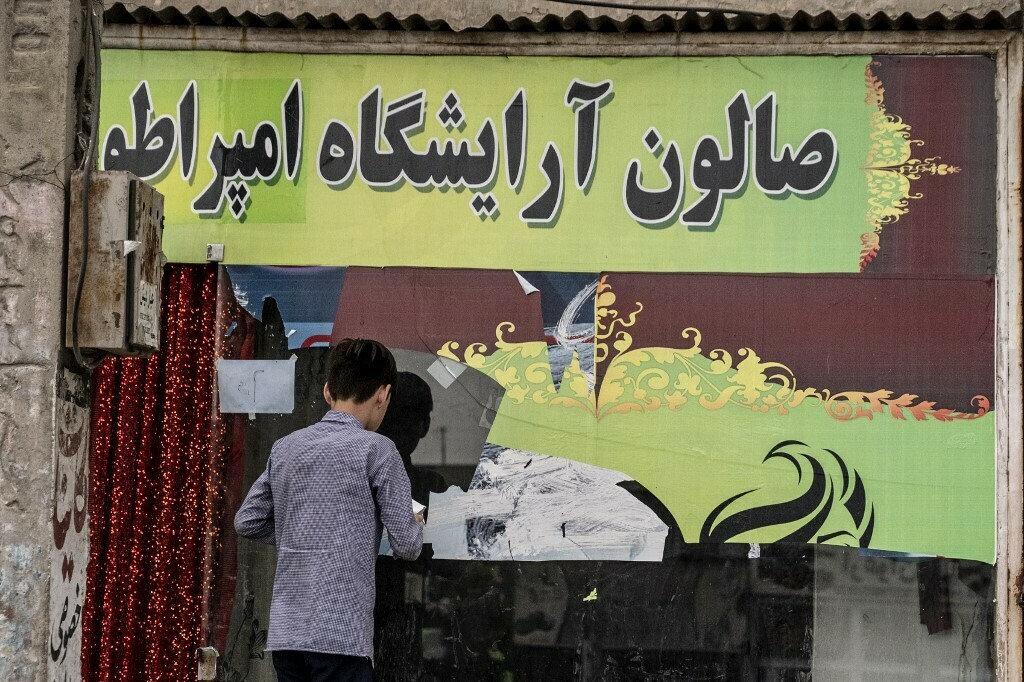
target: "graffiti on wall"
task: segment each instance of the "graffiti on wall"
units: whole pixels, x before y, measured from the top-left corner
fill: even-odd
[[[50,585],[50,606],[48,679],[58,682],[81,679],[81,620],[86,591],[85,579],[89,553],[87,508],[88,488],[88,392],[85,379],[61,367],[58,373],[57,392],[57,446],[52,519],[53,540]]]

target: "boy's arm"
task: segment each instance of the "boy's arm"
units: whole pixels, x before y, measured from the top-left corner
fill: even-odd
[[[234,523],[236,532],[241,536],[268,544],[275,545],[274,506],[269,480],[269,474],[273,458],[272,452],[266,468],[253,485],[240,508],[236,514]]]
[[[381,515],[381,520],[388,532],[388,540],[396,557],[412,561],[419,556],[423,541],[422,528],[413,513],[410,481],[399,454],[391,441],[386,439],[375,442],[370,461],[370,483],[374,498]]]

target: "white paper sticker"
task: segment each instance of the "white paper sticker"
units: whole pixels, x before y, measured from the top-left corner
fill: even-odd
[[[216,262],[222,262],[224,259],[224,244],[207,244],[207,261]]]
[[[135,338],[138,343],[150,348],[156,348],[158,344],[160,301],[160,292],[158,285],[140,279],[137,285],[137,291],[135,305]]]
[[[218,386],[220,409],[221,413],[243,413],[251,415],[262,413],[287,414],[294,411],[294,390],[295,356],[288,360],[219,360],[217,365],[218,369]]]
[[[462,373],[466,369],[465,365],[443,357],[438,357],[438,359],[427,368],[427,372],[440,384],[442,388],[447,389]]]

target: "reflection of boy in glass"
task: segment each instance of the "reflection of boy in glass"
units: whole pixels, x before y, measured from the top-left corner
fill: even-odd
[[[422,677],[424,663],[421,642],[424,614],[422,587],[418,598],[409,592],[411,585],[423,585],[428,566],[422,557],[414,564],[384,559],[377,562],[376,571],[378,589],[376,597],[377,649],[388,654],[379,661],[381,679],[433,679]],[[377,432],[391,439],[395,444],[411,483],[413,500],[429,505],[429,492],[443,492],[447,487],[444,478],[433,470],[413,466],[411,456],[430,429],[433,404],[430,388],[424,380],[411,372],[399,372],[389,408]]]
[[[415,374],[403,371],[398,373],[397,385],[389,408],[377,431],[380,435],[385,435],[393,441],[403,461],[412,486],[413,499],[423,504],[429,504],[429,492],[444,492],[447,488],[445,478],[431,469],[414,466],[411,459],[413,453],[421,440],[429,432],[433,405],[432,394],[429,386],[424,380]]]

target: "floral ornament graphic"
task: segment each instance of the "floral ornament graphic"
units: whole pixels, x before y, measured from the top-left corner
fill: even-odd
[[[680,332],[685,348],[650,347],[633,349],[633,338],[628,330],[636,324],[644,306],[638,301],[627,315],[616,309],[617,298],[604,275],[597,285],[596,311],[595,362],[609,361],[596,396],[575,354],[557,391],[553,385],[544,342],[511,343],[504,338],[516,328],[510,321],[498,324],[493,351],[485,343],[470,343],[460,357],[460,345],[453,341],[445,343],[436,354],[466,364],[491,376],[506,390],[506,398],[517,404],[529,401],[587,410],[599,419],[611,414],[664,409],[677,410],[693,402],[705,410],[718,410],[730,405],[757,412],[784,415],[801,406],[819,404],[832,419],[847,421],[884,415],[901,420],[948,422],[981,418],[991,409],[990,399],[980,395],[973,398],[974,413],[937,407],[934,401],[924,400],[911,393],[898,394],[884,388],[872,391],[849,390],[837,391],[800,386],[791,369],[782,363],[762,359],[754,349],[745,346],[733,354],[723,349],[703,350],[700,330],[689,326]]]
[[[885,90],[881,81],[873,72],[872,68],[880,63],[873,61],[866,67],[865,80],[868,91],[864,102],[870,106],[871,143],[864,168],[868,184],[869,204],[867,220],[872,229],[861,236],[860,271],[864,270],[876,257],[880,249],[880,236],[884,227],[897,221],[908,212],[910,200],[922,198],[923,194],[911,192],[911,181],[918,180],[925,174],[945,176],[960,172],[961,168],[940,162],[940,157],[913,158],[913,147],[922,147],[925,142],[911,138],[911,126],[897,116],[887,112],[884,97]]]

